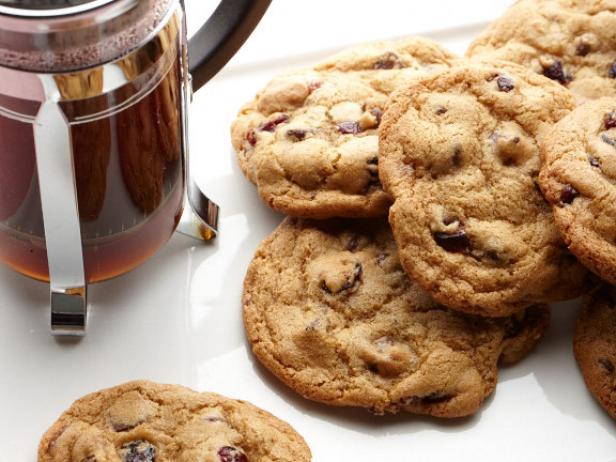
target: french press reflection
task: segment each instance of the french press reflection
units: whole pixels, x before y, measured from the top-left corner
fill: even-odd
[[[222,67],[244,42],[268,8],[270,0],[222,0],[208,21],[191,40],[187,41],[184,3],[180,0],[0,0],[0,260],[23,274],[50,283],[51,324],[54,335],[83,335],[87,320],[87,285],[123,274],[142,263],[163,246],[176,229],[201,240],[212,239],[217,233],[218,209],[190,179],[187,155],[187,104],[193,89],[198,89]]]

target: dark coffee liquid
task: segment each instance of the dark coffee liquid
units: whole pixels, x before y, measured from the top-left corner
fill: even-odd
[[[155,253],[170,237],[178,223],[182,210],[184,192],[183,139],[181,77],[181,60],[178,52],[174,61],[153,89],[135,103],[113,115],[88,122],[71,124],[71,131],[86,275],[89,282],[96,282],[117,276],[139,265]],[[34,145],[32,123],[0,113],[0,259],[18,271],[42,281],[49,278]],[[138,88],[131,83],[117,94],[87,98],[61,103],[69,119],[79,120],[79,114],[103,112],[113,106],[123,93],[138,93]],[[36,115],[39,103],[0,96],[0,107],[24,114]],[[61,91],[69,96],[71,91],[82,91],[79,80],[56,81]],[[88,86],[97,85],[94,74],[81,84]]]

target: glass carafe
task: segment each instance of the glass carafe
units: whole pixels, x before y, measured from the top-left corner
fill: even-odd
[[[9,0],[0,2],[0,260],[23,274],[51,284],[52,332],[60,334],[83,334],[87,315],[87,284],[118,276],[141,264],[163,246],[182,221],[185,232],[206,240],[216,234],[217,208],[194,185],[187,174],[187,106],[192,86],[200,87],[227,62],[255,26],[270,2],[266,1],[223,1],[190,45],[186,37],[184,5],[180,0]]]

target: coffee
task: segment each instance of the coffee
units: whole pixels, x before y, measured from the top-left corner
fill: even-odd
[[[108,82],[101,66],[77,72],[50,75],[62,97],[61,107],[70,123],[71,140],[86,276],[89,282],[101,281],[121,274],[139,265],[159,249],[171,236],[181,216],[184,194],[184,139],[182,82],[184,77],[183,41],[180,18],[173,18],[154,39],[142,48],[146,51],[126,56],[114,66],[124,84],[107,91]],[[48,280],[49,276],[36,161],[33,123],[43,98],[40,83],[34,74],[11,71],[10,76],[20,76],[20,81],[6,81],[0,88],[0,259],[18,271],[40,280]],[[12,87],[16,90],[9,95],[1,91]],[[87,59],[80,56],[80,65]]]

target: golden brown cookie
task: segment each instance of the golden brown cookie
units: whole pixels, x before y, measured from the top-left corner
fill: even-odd
[[[242,108],[232,127],[232,140],[243,172],[257,186],[260,196],[269,206],[288,215],[321,218],[337,216],[354,217],[384,216],[391,202],[379,184],[377,159],[378,143],[377,130],[389,93],[410,79],[448,66],[455,57],[432,41],[412,37],[394,41],[371,44],[345,51],[310,69],[276,77],[249,103]]]
[[[74,403],[44,435],[39,446],[38,462],[189,462],[204,461],[227,462],[307,462],[311,460],[310,450],[300,435],[284,422],[246,402],[229,399],[215,394],[201,393],[176,385],[164,385],[143,381],[128,383],[83,397]]]
[[[556,223],[570,251],[586,266],[601,277],[616,285],[616,97],[591,101],[581,106],[554,126],[542,141],[541,148],[545,161],[541,171],[540,181],[545,197],[552,205]]]
[[[574,352],[588,389],[601,405],[616,420],[616,289],[606,285],[592,295],[581,312],[577,320],[574,341]]]
[[[538,302],[547,302],[579,296],[586,288],[588,273],[566,249],[555,225],[550,206],[542,196],[536,182],[541,164],[537,140],[547,128],[574,107],[573,97],[562,86],[513,64],[484,64],[468,63],[423,79],[394,94],[384,115],[380,133],[380,175],[384,188],[395,199],[389,217],[399,249],[402,264],[412,279],[441,303],[458,310],[488,316],[504,316]]]
[[[498,362],[513,363],[524,357],[541,337],[547,326],[549,313],[545,306],[536,306],[509,318],[491,319],[454,312],[436,303],[407,277],[400,264],[394,240],[385,220],[364,221],[338,220],[315,221],[287,218],[260,246],[249,268],[244,287],[244,319],[248,337],[255,355],[272,373],[305,398],[336,406],[367,407],[377,414],[406,412],[444,417],[459,417],[475,413],[496,387]]]
[[[556,81],[570,89],[580,101],[607,96],[616,95],[616,36],[612,33],[616,26],[616,3],[612,0],[521,0],[516,2],[496,21],[470,45],[466,56],[481,59],[501,59],[516,62]]]

